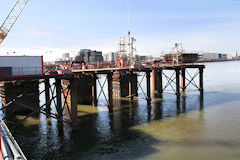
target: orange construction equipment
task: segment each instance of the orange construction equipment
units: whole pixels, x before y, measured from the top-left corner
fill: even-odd
[[[97,69],[99,69],[100,65],[99,59],[97,62]]]

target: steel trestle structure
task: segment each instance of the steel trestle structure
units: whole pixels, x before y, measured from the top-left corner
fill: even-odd
[[[97,106],[101,95],[102,95],[107,104],[109,111],[113,111],[113,101],[115,98],[128,97],[130,101],[134,99],[134,97],[138,97],[138,91],[140,91],[146,100],[147,104],[151,104],[152,98],[152,93],[162,98],[164,93],[170,90],[170,93],[176,94],[178,97],[192,86],[199,90],[201,95],[203,94],[203,73],[204,65],[192,65],[186,66],[178,66],[160,67],[136,69],[126,68],[119,69],[119,68],[76,70],[71,74],[61,75],[47,75],[16,77],[0,77],[1,83],[6,84],[9,82],[17,82],[21,83],[27,81],[36,81],[40,84],[44,84],[43,90],[35,94],[39,97],[42,93],[45,100],[44,104],[38,105],[34,107],[28,104],[23,101],[24,97],[32,93],[20,92],[13,97],[9,98],[7,93],[7,89],[4,90],[4,85],[2,85],[1,95],[2,99],[6,101],[2,108],[2,110],[8,109],[9,111],[4,119],[8,119],[9,116],[13,115],[17,109],[15,105],[20,106],[20,110],[24,108],[31,111],[22,119],[12,126],[14,128],[28,118],[36,113],[40,114],[40,113],[66,123],[78,121],[78,104],[86,104],[94,106]],[[99,75],[103,75],[104,79],[100,82]],[[195,72],[189,72],[190,69],[197,71]],[[98,85],[101,90],[97,91]],[[143,84],[145,78],[146,85]],[[106,85],[107,87],[107,94],[106,91]],[[152,86],[151,83],[151,78],[152,80]],[[197,77],[199,78],[197,82]]]

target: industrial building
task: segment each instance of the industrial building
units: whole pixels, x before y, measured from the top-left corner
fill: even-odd
[[[102,53],[101,51],[92,50],[88,49],[81,49],[78,53],[76,57],[75,58],[76,61],[84,61],[85,63],[92,64],[99,62],[103,62],[103,58]]]
[[[44,73],[43,68],[43,57],[41,56],[0,56],[0,77],[7,76],[17,76],[36,75],[40,75]]]
[[[72,58],[71,58],[69,53],[63,53],[61,58],[58,58],[54,63],[54,64],[59,65],[66,65],[71,64]]]
[[[204,61],[209,61],[224,60],[232,60],[232,54],[217,53],[203,53],[202,58]]]
[[[106,62],[112,62],[116,61],[117,56],[117,52],[110,52],[103,55],[104,62],[105,61]]]
[[[176,53],[178,54],[174,53],[176,54],[165,54],[164,57],[165,61],[168,61],[166,62],[177,60],[182,63],[192,63],[197,61],[198,59],[198,54],[196,53]]]
[[[69,53],[65,53],[63,54],[62,55],[62,59],[65,60],[70,60],[71,58],[70,59],[70,54]]]

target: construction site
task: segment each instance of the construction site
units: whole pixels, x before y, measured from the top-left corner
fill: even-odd
[[[109,113],[113,112],[115,106],[115,102],[124,97],[133,102],[141,94],[148,105],[151,105],[154,98],[164,99],[164,94],[171,94],[176,96],[176,101],[180,104],[182,95],[183,97],[189,89],[197,91],[202,98],[204,94],[204,65],[195,63],[198,59],[198,53],[186,53],[182,48],[182,43],[176,43],[170,54],[164,54],[164,61],[145,61],[144,63],[139,60],[136,47],[136,40],[131,34],[130,29],[127,35],[119,38],[118,45],[118,49],[115,61],[105,63],[100,52],[97,51],[83,50],[81,55],[75,59],[70,61],[59,61],[58,64],[46,64],[43,59],[43,56],[0,56],[0,91],[2,106],[1,110],[4,116],[1,117],[0,130],[1,137],[0,141],[1,147],[0,159],[4,157],[8,157],[8,159],[26,159],[24,154],[13,137],[8,128],[12,131],[18,129],[17,127],[33,115],[44,115],[64,124],[66,123],[72,126],[72,130],[79,129],[79,120],[78,109],[79,105],[86,105],[95,107],[99,106],[99,98],[102,96],[104,100],[104,105],[107,106]],[[28,0],[17,0],[7,17],[0,28],[0,45],[2,44],[23,10],[28,3]],[[21,114],[25,116],[21,120],[11,121],[11,117]],[[44,97],[43,103],[40,97]],[[40,86],[44,86],[42,91]],[[188,87],[193,85],[193,89]]]

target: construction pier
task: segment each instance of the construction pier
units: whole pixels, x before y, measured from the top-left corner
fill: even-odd
[[[5,117],[2,119],[6,119],[10,116],[19,113],[25,113],[26,117],[12,126],[15,127],[34,114],[41,113],[64,122],[76,123],[78,121],[77,110],[77,105],[85,104],[95,106],[97,106],[100,95],[103,94],[110,112],[114,108],[113,99],[124,97],[128,97],[132,101],[134,97],[138,97],[138,92],[141,91],[148,104],[151,104],[152,99],[152,95],[162,98],[167,88],[171,88],[171,93],[176,95],[178,99],[181,95],[181,93],[185,92],[190,84],[196,88],[202,96],[204,90],[203,85],[203,71],[205,67],[204,65],[181,65],[144,68],[116,68],[94,69],[90,69],[72,70],[72,73],[64,74],[53,74],[47,75],[43,74],[37,75],[13,76],[5,77],[7,76],[0,77],[2,104],[2,109],[5,113]],[[39,96],[44,93],[45,95],[45,103],[40,107]],[[39,84],[44,82],[44,90],[39,93]],[[99,77],[101,75],[105,75],[105,79],[103,83],[100,82]],[[196,71],[196,74],[190,74],[189,69]],[[166,74],[167,71],[172,71],[171,75]],[[97,85],[100,85],[100,91],[97,91]],[[70,115],[67,120],[64,115]],[[34,105],[28,104],[34,101]],[[194,81],[197,79],[198,84]],[[167,82],[164,85],[163,81]],[[146,85],[141,83],[146,82]],[[106,91],[105,87],[107,87],[107,94]],[[52,107],[54,103],[55,108]]]

